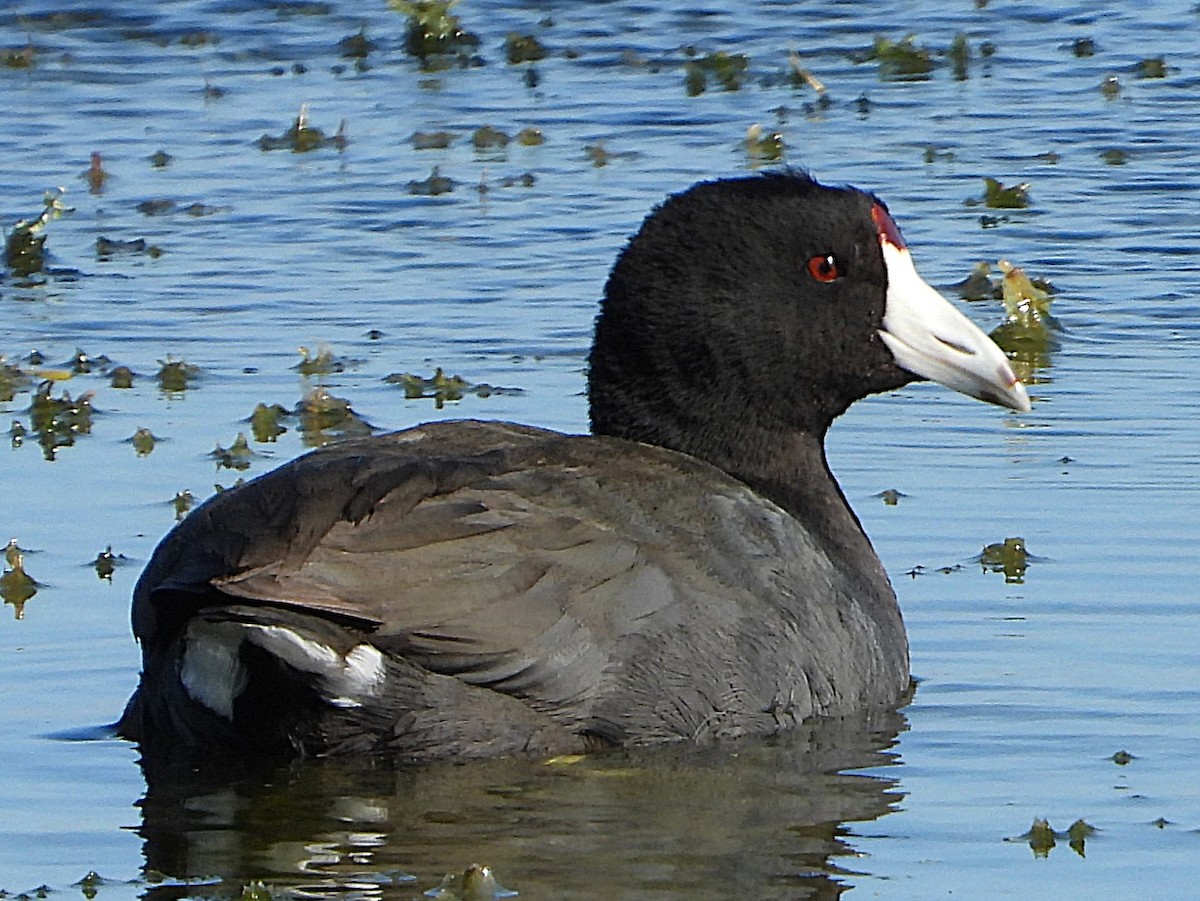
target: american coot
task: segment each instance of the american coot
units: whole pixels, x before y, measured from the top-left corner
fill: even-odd
[[[134,591],[133,628],[143,648],[143,674],[118,728],[150,754],[317,755],[382,751],[415,759],[563,751],[778,732],[809,716],[895,705],[909,686],[907,641],[898,605],[883,568],[827,466],[822,440],[833,419],[859,398],[926,377],[978,398],[1026,411],[1030,400],[999,349],[917,275],[896,225],[879,198],[854,189],[823,186],[798,172],[699,183],[656,208],[618,258],[599,310],[588,376],[593,436],[572,436],[502,422],[440,422],[317,450],[195,509],[158,547]]]

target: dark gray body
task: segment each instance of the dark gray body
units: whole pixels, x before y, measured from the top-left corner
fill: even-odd
[[[549,751],[776,732],[806,717],[896,704],[908,688],[907,642],[892,588],[848,507],[837,529],[856,532],[869,558],[846,561],[846,542],[828,542],[790,514],[718,469],[680,453],[616,438],[572,436],[503,423],[461,422],[436,424],[320,449],[192,512],[159,547],[136,588],[133,625],[144,650],[143,680],[121,723],[121,732],[153,749],[156,739],[180,750],[322,754],[382,750],[415,758]],[[342,656],[365,643],[380,651],[384,677],[367,694],[338,698],[324,676],[272,654],[282,629]],[[181,658],[188,641],[232,644],[248,677],[227,717],[196,700],[180,680]]]

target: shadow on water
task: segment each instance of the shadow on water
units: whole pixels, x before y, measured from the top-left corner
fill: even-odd
[[[796,732],[773,739],[536,761],[520,759],[408,766],[377,760],[317,760],[281,768],[236,772],[218,768],[180,771],[166,763],[143,761],[148,787],[141,806],[148,900],[237,896],[251,880],[303,897],[419,897],[448,874],[478,863],[490,867],[504,886],[526,897],[836,898],[853,886],[856,854],[850,823],[874,820],[893,810],[903,796],[895,780],[875,770],[898,762],[892,747],[907,721],[892,712],[809,724]]]

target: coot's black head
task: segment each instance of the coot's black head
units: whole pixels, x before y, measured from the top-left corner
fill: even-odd
[[[996,345],[917,276],[894,221],[879,198],[855,189],[822,186],[802,173],[785,173],[701,183],[670,198],[651,214],[618,259],[607,284],[590,359],[589,393],[593,431],[649,442],[704,456],[705,444],[736,445],[740,433],[801,431],[822,437],[832,420],[857,399],[927,376],[978,398],[1028,410],[1028,398]]]

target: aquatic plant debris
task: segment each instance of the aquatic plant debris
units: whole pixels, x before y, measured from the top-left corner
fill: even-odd
[[[127,562],[127,558],[122,554],[114,554],[112,546],[108,545],[105,550],[97,554],[96,558],[92,561],[92,565],[101,580],[111,582],[116,568]]]
[[[92,423],[92,403],[93,392],[87,391],[77,399],[73,399],[69,393],[64,391],[61,397],[56,398],[51,395],[53,382],[48,379],[39,384],[28,410],[31,431],[36,435],[46,460],[51,461],[56,459],[57,452],[60,448],[74,445],[77,435],[90,434]]]
[[[19,391],[27,390],[33,382],[33,376],[21,369],[19,365],[9,362],[4,356],[0,354],[0,402],[10,402]]]
[[[921,79],[927,77],[934,67],[934,63],[931,51],[915,44],[916,36],[912,33],[897,41],[876,34],[872,47],[864,51],[851,55],[852,61],[856,63],[875,61],[879,63],[879,75],[881,79],[890,80]]]
[[[420,180],[410,180],[407,184],[407,189],[410,194],[420,196],[437,196],[453,192],[456,184],[455,180],[447,176],[441,176],[439,166],[434,166],[426,179]]]
[[[970,46],[965,33],[958,32],[947,52],[947,56],[951,62],[954,80],[966,80],[969,75],[969,66],[972,56]]]
[[[410,138],[415,150],[444,149],[448,148],[454,139],[454,135],[447,131],[438,131],[426,132],[416,131]]]
[[[352,59],[364,59],[377,48],[377,44],[366,37],[365,25],[358,33],[346,36],[338,42],[338,52],[341,57]]]
[[[1020,835],[1003,839],[1007,842],[1028,844],[1036,858],[1046,858],[1060,840],[1066,840],[1070,848],[1081,857],[1086,857],[1086,840],[1098,832],[1096,828],[1081,818],[1077,819],[1064,831],[1055,831],[1046,819],[1038,817],[1034,819],[1030,829]]]
[[[111,260],[114,256],[130,254],[146,254],[153,258],[159,258],[162,254],[161,248],[150,244],[144,239],[111,239],[104,236],[98,236],[96,240],[96,255],[98,260]]]
[[[1003,274],[1000,284],[1000,296],[1005,308],[1005,320],[992,331],[990,336],[1008,355],[1019,378],[1028,385],[1037,381],[1037,371],[1050,365],[1052,352],[1059,348],[1058,334],[1060,330],[1057,320],[1049,313],[1053,286],[1043,280],[1034,281],[1021,269],[1001,259],[996,265]]]
[[[26,602],[36,595],[40,584],[25,571],[24,566],[25,553],[17,546],[16,539],[11,539],[5,549],[5,569],[0,575],[0,597],[4,602],[13,606],[15,620],[24,619],[24,610]]]
[[[72,373],[77,374],[84,374],[96,371],[102,372],[108,369],[112,362],[110,358],[103,354],[96,356],[90,355],[77,346],[75,353],[67,363]]]
[[[1046,326],[1051,320],[1050,309],[1053,287],[1044,281],[1039,285],[1029,278],[1021,268],[1014,266],[1006,260],[999,260],[997,266],[1003,274],[1002,285],[1002,297],[1008,318],[1027,326],[1039,325]]]
[[[277,137],[263,134],[256,143],[262,151],[269,151],[283,149],[298,153],[309,152],[328,147],[332,147],[339,151],[344,150],[348,143],[346,119],[342,120],[336,133],[329,137],[320,129],[310,125],[308,119],[307,104],[303,104],[290,128]]]
[[[1023,209],[1029,207],[1029,183],[1021,183],[1010,186],[1005,186],[997,179],[990,177],[984,177],[985,189],[983,199],[984,203],[988,208],[997,209]]]
[[[388,0],[388,6],[406,16],[405,51],[427,64],[434,56],[457,57],[462,64],[469,64],[468,54],[480,45],[480,39],[464,28],[458,16],[449,11],[458,0]]]
[[[256,405],[249,419],[251,431],[255,441],[259,443],[274,443],[278,437],[288,431],[286,426],[281,425],[280,419],[290,414],[281,404],[265,404],[261,402]]]
[[[94,150],[91,154],[89,167],[81,173],[80,177],[89,184],[89,193],[96,195],[103,193],[109,174],[103,167],[101,154]]]
[[[1168,71],[1164,56],[1145,58],[1139,61],[1136,66],[1136,74],[1138,78],[1147,79],[1159,79],[1167,77]]]
[[[496,901],[496,899],[510,898],[518,895],[518,891],[510,890],[500,885],[490,867],[472,863],[460,874],[447,874],[439,885],[424,892],[424,896],[442,901]]]
[[[299,419],[299,428],[304,437],[305,444],[311,446],[322,445],[341,438],[370,435],[374,429],[354,411],[349,401],[333,395],[323,387],[318,387],[309,392],[302,398],[295,411]]]
[[[498,387],[484,383],[472,384],[458,375],[447,376],[441,367],[437,367],[430,378],[408,373],[393,373],[384,378],[385,383],[400,385],[404,389],[406,399],[415,399],[430,398],[434,399],[436,409],[442,409],[447,402],[456,402],[462,400],[465,395],[470,394],[483,398],[495,395],[519,396],[523,393],[522,389]]]
[[[335,356],[330,348],[321,346],[315,354],[307,346],[299,346],[298,351],[302,356],[302,360],[293,367],[301,374],[306,376],[330,374],[344,372],[350,362],[346,359]]]
[[[18,50],[6,49],[0,52],[0,59],[5,67],[15,69],[27,69],[32,68],[36,51],[31,41],[25,47]]]
[[[156,198],[146,200],[138,203],[137,210],[147,216],[159,216],[173,213],[177,207],[177,202],[168,198]]]
[[[777,131],[767,131],[757,122],[748,127],[744,142],[745,149],[752,165],[768,162],[779,162],[783,157],[785,148],[783,134]]]
[[[45,267],[45,228],[50,221],[72,211],[61,202],[67,188],[61,187],[44,193],[42,212],[32,219],[19,220],[7,235],[5,245],[5,265],[18,277],[27,277],[43,271]]]
[[[515,186],[524,187],[532,187],[536,182],[536,176],[529,172],[518,175],[506,175],[489,182],[485,171],[478,184],[477,189],[481,196],[486,196],[494,186],[502,188],[510,188]]]
[[[743,85],[749,68],[750,58],[740,53],[728,53],[724,51],[716,51],[700,57],[694,57],[686,61],[684,66],[685,78],[685,86],[688,96],[698,96],[707,90],[710,77],[726,92],[739,91]]]
[[[240,895],[237,901],[272,901],[272,895],[262,881],[253,881],[244,886]]]
[[[982,261],[975,264],[967,278],[953,286],[959,295],[965,300],[976,301],[991,298],[995,295],[996,287],[991,278],[992,267],[988,262]]]
[[[111,387],[118,389],[128,389],[133,387],[135,373],[129,367],[121,365],[113,368],[109,374]]]
[[[1028,554],[1024,538],[1018,537],[1009,537],[1000,542],[986,545],[975,559],[982,567],[985,572],[989,571],[1004,574],[1006,583],[1015,584],[1022,584],[1029,563],[1037,559]]]
[[[166,361],[159,360],[160,368],[155,377],[159,383],[160,390],[169,393],[179,393],[187,390],[191,383],[199,377],[199,368],[182,360],[174,360],[169,357]]]
[[[214,450],[208,456],[215,461],[218,469],[230,469],[238,471],[243,471],[249,468],[258,455],[250,449],[245,433],[239,433],[229,448],[225,448],[218,444]]]
[[[517,133],[516,140],[519,145],[527,147],[540,146],[545,142],[545,137],[541,129],[534,127],[524,127]]]
[[[821,99],[827,95],[827,90],[824,84],[808,69],[802,65],[800,55],[793,49],[789,49],[788,55],[789,63],[789,81],[793,87],[807,86],[813,89]]]
[[[510,31],[505,37],[505,54],[508,64],[513,65],[542,60],[548,55],[548,51],[538,38],[533,34],[525,35]]]
[[[476,129],[472,135],[472,144],[476,152],[495,151],[505,151],[511,139],[507,133],[490,125],[485,125]]]
[[[137,429],[133,435],[128,439],[129,443],[133,446],[138,457],[145,457],[152,453],[159,439],[147,428],[142,427]]]

